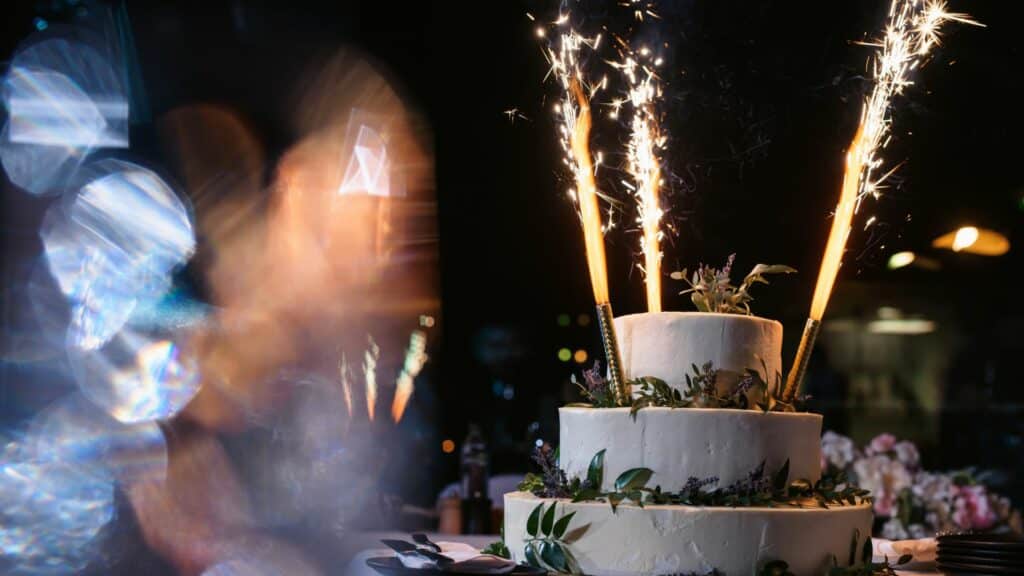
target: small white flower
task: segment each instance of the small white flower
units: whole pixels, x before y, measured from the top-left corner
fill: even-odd
[[[821,441],[823,461],[827,464],[833,466],[838,469],[843,470],[853,462],[856,456],[856,451],[854,443],[850,438],[836,433],[832,431],[826,431],[823,436]]]
[[[907,467],[912,469],[917,468],[920,462],[920,456],[916,447],[912,442],[906,441],[900,441],[893,446],[893,451],[895,452],[897,459]]]

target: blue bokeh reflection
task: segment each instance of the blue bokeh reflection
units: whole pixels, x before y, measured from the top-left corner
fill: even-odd
[[[31,43],[19,50],[12,60],[2,85],[2,96],[8,119],[0,138],[0,162],[12,183],[33,194],[62,193],[88,154],[96,148],[126,148],[129,144],[129,103],[120,79],[103,52],[83,43],[60,38],[51,38]]]
[[[103,160],[88,166],[85,172],[92,177],[71,200],[53,205],[47,213],[41,232],[45,256],[52,274],[71,307],[67,338],[69,347],[93,351],[108,342],[127,321],[139,299],[157,298],[169,289],[173,269],[187,260],[196,247],[191,215],[185,205],[162,179],[150,170],[128,162],[113,160]]]
[[[109,480],[78,467],[61,462],[25,460],[24,450],[15,443],[9,443],[0,457],[0,568],[5,574],[38,576],[79,573],[98,555],[104,527],[114,518],[114,488]]]
[[[33,461],[68,464],[86,471],[93,476],[119,482],[162,481],[166,477],[168,462],[168,448],[163,432],[155,422],[147,422],[128,424],[117,421],[99,409],[82,395],[74,393],[57,401],[37,415],[32,423],[26,444]]]
[[[80,390],[94,403],[120,422],[133,423],[167,419],[179,412],[198,392],[201,382],[195,358],[185,352],[171,339],[141,334],[125,328],[99,350],[69,350],[69,362]]]

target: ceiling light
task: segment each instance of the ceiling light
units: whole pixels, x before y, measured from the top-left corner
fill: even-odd
[[[934,239],[932,247],[947,249],[958,252],[987,256],[1000,256],[1008,252],[1010,248],[1010,243],[1006,236],[993,230],[971,226],[965,226]]]
[[[899,319],[880,319],[869,322],[867,327],[869,333],[880,334],[918,335],[930,333],[934,331],[936,327],[935,322],[924,319],[903,318]]]

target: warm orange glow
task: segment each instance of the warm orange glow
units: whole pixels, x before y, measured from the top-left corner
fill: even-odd
[[[810,317],[820,322],[824,313],[841,264],[844,251],[851,227],[852,218],[857,208],[863,157],[861,148],[863,131],[863,123],[855,135],[847,152],[846,165],[840,199],[835,211],[833,222],[815,289],[811,308]]]
[[[589,136],[592,122],[590,104],[578,80],[574,78],[570,84],[570,89],[578,104],[579,108],[571,138],[571,152],[575,161],[576,194],[583,225],[586,255],[596,305],[609,303],[605,252],[600,211],[594,174],[594,169],[589,148]]]
[[[956,231],[952,245],[952,250],[955,252],[959,252],[973,246],[977,241],[979,237],[979,233],[978,228],[971,226],[961,228]]]
[[[449,439],[444,439],[441,445],[443,453],[449,454],[454,452],[455,448],[455,444],[453,440]]]
[[[428,358],[426,351],[426,333],[420,330],[414,330],[411,336],[403,367],[397,379],[395,394],[392,405],[392,419],[397,424],[401,419],[414,389],[414,382],[416,377],[422,369]]]
[[[587,361],[588,357],[587,350],[579,349],[575,351],[573,357],[574,361],[579,364],[583,364]]]
[[[973,254],[985,256],[1000,256],[1007,253],[1010,249],[1010,242],[1006,236],[994,230],[970,226],[965,226],[936,238],[931,245],[935,248],[946,249],[956,252]]]

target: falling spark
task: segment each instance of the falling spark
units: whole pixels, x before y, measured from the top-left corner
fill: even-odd
[[[585,46],[595,50],[600,42],[600,35],[588,40],[567,26],[568,14],[561,14],[554,24],[562,27],[557,48],[546,49],[546,56],[551,66],[549,74],[554,76],[562,89],[562,94],[555,110],[561,144],[565,155],[564,160],[571,170],[576,186],[570,193],[577,205],[584,231],[585,248],[593,292],[596,304],[607,304],[609,300],[603,233],[598,192],[595,177],[597,168],[600,164],[600,153],[595,163],[590,154],[589,137],[592,121],[590,101],[594,94],[606,84],[606,78],[594,86],[586,86],[579,62],[580,52]]]
[[[632,192],[637,205],[637,221],[641,228],[641,248],[644,259],[642,269],[645,275],[646,294],[649,312],[661,312],[661,258],[660,243],[662,236],[660,224],[664,212],[659,203],[659,189],[661,181],[661,162],[659,151],[664,147],[665,139],[661,132],[656,104],[661,95],[661,88],[659,80],[653,69],[639,60],[650,56],[650,51],[644,48],[638,53],[627,49],[622,61],[609,63],[625,77],[628,88],[628,98],[612,102],[615,117],[623,104],[628,102],[631,107],[630,138],[627,149],[627,170],[633,182],[624,183]]]
[[[511,108],[502,112],[506,115],[510,122],[510,124],[514,124],[516,118],[517,118],[529,121],[529,118],[520,112],[518,108]]]
[[[879,175],[882,164],[881,153],[889,141],[891,125],[890,108],[893,97],[902,93],[905,87],[913,84],[908,78],[910,73],[921,65],[930,49],[939,43],[941,23],[953,21],[980,26],[965,14],[947,13],[945,3],[939,0],[893,0],[883,36],[876,42],[869,44],[879,49],[873,64],[874,88],[863,104],[860,124],[847,152],[844,179],[814,294],[810,315],[812,319],[821,321],[839,269],[854,214],[858,211],[861,201],[868,196],[878,197],[888,176],[892,174],[892,170]]]
[[[403,367],[397,379],[395,394],[392,405],[392,419],[396,424],[401,420],[409,400],[414,390],[414,381],[428,359],[426,348],[427,337],[425,332],[421,330],[414,330],[410,337],[410,342],[406,354]]]
[[[376,368],[380,350],[372,337],[368,335],[368,347],[365,352],[363,366],[365,382],[367,409],[369,420],[373,421],[375,416],[375,409],[377,401],[378,389],[376,379]]]
[[[352,372],[347,362],[346,356],[343,352],[339,364],[339,373],[342,386],[343,396],[349,419],[353,417],[353,410],[352,387],[351,382],[352,376]]]

